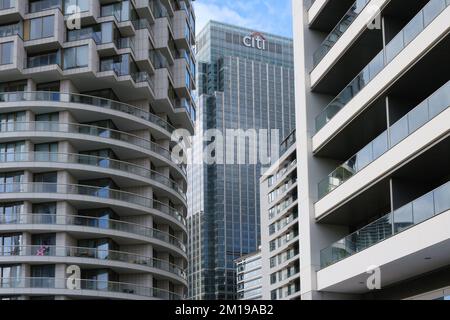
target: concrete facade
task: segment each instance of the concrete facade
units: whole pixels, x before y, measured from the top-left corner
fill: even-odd
[[[448,296],[450,229],[449,144],[450,68],[447,62],[450,51],[450,2],[445,0],[413,1],[382,0],[350,1],[317,0],[313,1],[293,1],[294,23],[294,49],[296,72],[296,101],[298,150],[300,262],[301,299],[439,299]]]
[[[0,21],[0,299],[185,299],[187,292],[186,166],[172,155],[171,133],[180,128],[193,132],[196,112],[191,93],[195,88],[195,60],[192,49],[195,42],[195,17],[191,0],[184,0],[68,1],[39,1],[18,0],[1,2]],[[80,271],[72,281],[71,265]],[[77,4],[77,14],[73,15],[70,5]]]

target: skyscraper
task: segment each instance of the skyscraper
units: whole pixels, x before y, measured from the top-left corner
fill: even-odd
[[[189,192],[189,267],[190,297],[194,299],[236,299],[236,275],[234,262],[237,258],[257,250],[260,242],[259,195],[259,181],[262,164],[204,164],[201,158],[201,150],[205,148],[204,136],[209,129],[216,129],[225,135],[226,129],[278,129],[277,137],[271,136],[268,144],[277,144],[295,128],[294,104],[293,49],[292,40],[247,29],[211,21],[198,35],[197,48],[198,73],[197,80],[199,102],[198,111],[198,135],[194,144],[194,163],[189,170],[189,180],[192,186]],[[228,153],[224,145],[223,154]],[[251,143],[247,140],[246,147]]]
[[[0,299],[183,299],[187,294],[186,213],[186,167],[171,156],[171,134],[179,127],[193,132],[195,109],[191,96],[194,87],[195,67],[192,48],[195,42],[195,19],[191,0],[111,1],[87,0],[11,0],[0,2],[0,289]]]
[[[450,135],[450,33],[450,0],[366,0],[360,1],[334,0],[293,0],[296,82],[299,205],[300,263],[301,298],[306,299],[441,299],[450,295]]]

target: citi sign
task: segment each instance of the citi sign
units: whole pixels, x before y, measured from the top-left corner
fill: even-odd
[[[243,38],[243,42],[244,46],[251,48],[255,48],[261,50],[266,50],[266,39],[262,34],[258,32],[255,32]]]

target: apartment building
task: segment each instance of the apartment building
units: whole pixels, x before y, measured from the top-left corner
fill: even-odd
[[[293,2],[295,43],[298,162],[299,194],[301,299],[339,299],[344,298],[367,299],[442,299],[449,294],[450,266],[450,139],[449,135],[450,103],[450,0],[421,0],[413,1],[391,0],[330,0],[298,1]]]
[[[262,260],[261,251],[258,251],[247,255],[240,258],[235,261],[236,266],[237,282],[237,294],[238,300],[242,300],[246,301],[251,300],[262,300],[262,280],[263,276],[262,269]]]
[[[187,293],[186,167],[172,153],[171,135],[178,127],[194,132],[195,110],[191,92],[195,87],[195,60],[192,49],[195,42],[195,18],[191,0],[127,0],[123,1],[83,0],[2,0],[0,6],[0,299],[184,299]]]
[[[296,137],[295,129],[281,144],[279,160],[262,175],[260,184],[261,196],[261,239],[262,272],[264,276],[262,280],[262,299],[267,300],[298,300],[300,296],[300,240],[299,227],[300,229],[298,206],[297,156]]]

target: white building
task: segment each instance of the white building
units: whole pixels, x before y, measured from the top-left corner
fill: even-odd
[[[240,258],[235,261],[236,266],[237,282],[237,296],[239,300],[262,300],[262,276],[263,276],[261,267],[261,252],[259,251],[254,253],[244,256]]]
[[[412,298],[437,299],[449,295],[450,273],[450,136],[450,62],[450,0],[421,0],[415,1],[393,0],[323,0],[309,1],[293,0],[295,46],[299,199],[300,271],[302,299],[408,299]]]

